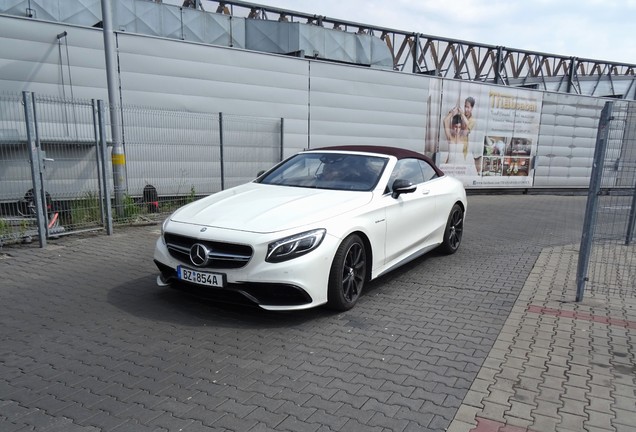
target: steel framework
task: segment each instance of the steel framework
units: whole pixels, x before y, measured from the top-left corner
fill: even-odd
[[[636,99],[636,64],[625,64],[536,52],[439,37],[387,28],[273,7],[242,1],[228,1],[206,0],[216,5],[216,12],[253,19],[299,22],[350,32],[370,34],[383,40],[392,54],[394,70],[452,78],[492,83],[511,86],[520,86],[552,91],[593,96],[627,99]]]

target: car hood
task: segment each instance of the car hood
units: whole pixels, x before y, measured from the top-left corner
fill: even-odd
[[[172,221],[219,228],[260,233],[276,232],[319,223],[319,222],[356,209],[368,203],[372,198],[372,192],[338,191],[249,183],[214,194],[185,206],[175,212],[171,217]]]

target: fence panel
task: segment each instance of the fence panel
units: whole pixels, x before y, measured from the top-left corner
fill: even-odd
[[[223,115],[223,143],[224,187],[228,188],[248,182],[254,179],[260,171],[266,170],[282,160],[281,119],[262,119],[233,115]]]
[[[59,216],[59,225],[57,230],[53,230],[50,234],[70,233],[103,228],[105,222],[102,208],[97,138],[95,111],[95,106],[91,101],[75,100],[73,101],[41,96],[36,96],[35,106],[38,136],[43,153],[44,161],[42,176],[44,190],[50,195],[52,211],[57,212]]]
[[[102,229],[104,222],[100,194],[99,174],[94,113],[94,104],[89,101],[71,100],[34,95],[33,100],[34,141],[39,150],[41,184],[46,200],[46,235],[52,237],[92,229]],[[27,139],[24,101],[18,95],[1,95],[0,103],[0,242],[5,243],[26,240],[39,234],[33,198],[33,182],[29,156],[29,144]]]
[[[21,95],[16,95],[1,94],[0,99],[0,244],[18,241],[29,238],[36,232],[36,225],[31,217],[27,217],[29,210],[25,204],[25,196],[28,190],[32,187],[29,156],[26,134],[24,106]]]
[[[123,119],[128,193],[124,211],[125,219],[130,222],[159,220],[180,206],[199,198],[254,179],[259,171],[268,168],[280,161],[282,141],[281,136],[281,120],[229,115],[162,110],[137,107],[124,107],[122,111]]]
[[[213,114],[184,112],[132,107],[123,107],[124,135],[128,194],[124,214],[130,221],[150,219],[157,219],[153,214],[161,215],[172,211],[178,207],[199,197],[221,190],[221,171],[218,115]]]
[[[6,203],[22,198],[25,192],[30,188],[31,180],[28,152],[25,147],[27,142],[23,101],[21,95],[15,94],[0,94],[0,201]]]
[[[600,183],[602,187],[599,192],[589,198],[596,200],[594,213],[585,216],[595,222],[584,235],[591,238],[589,252],[584,249],[582,241],[581,259],[587,262],[587,272],[576,277],[592,292],[611,292],[626,296],[636,296],[636,240],[634,236],[634,226],[636,222],[636,110],[629,106],[614,103],[611,116],[606,124],[601,124],[598,130],[608,134],[604,144],[606,151],[600,171]]]

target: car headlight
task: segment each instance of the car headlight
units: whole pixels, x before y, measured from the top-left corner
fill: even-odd
[[[269,244],[266,259],[267,262],[276,263],[292,259],[303,255],[318,247],[324,238],[326,231],[325,229],[316,229],[280,239]]]
[[[165,230],[167,225],[170,220],[170,216],[163,221],[163,222],[161,226],[161,237],[164,244],[165,244],[165,240],[164,236]]]

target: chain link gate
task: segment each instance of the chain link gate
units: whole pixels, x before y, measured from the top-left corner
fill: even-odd
[[[596,292],[605,292],[634,297],[636,293],[636,240],[634,236],[636,225],[636,108],[631,104],[624,104],[616,102],[606,102],[599,124],[591,178],[578,262],[576,301],[582,301],[586,289]]]
[[[2,129],[12,131],[8,135],[0,137],[0,164],[3,168],[0,216],[0,244],[31,241],[32,237],[37,237],[41,247],[45,246],[48,239],[88,230],[103,229],[108,223],[107,207],[111,204],[104,196],[104,186],[108,181],[106,137],[100,132],[105,129],[106,115],[98,112],[98,103],[94,101],[67,100],[41,96],[24,91],[21,98],[10,96],[0,97],[0,107],[7,115],[2,118]]]

